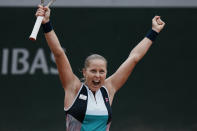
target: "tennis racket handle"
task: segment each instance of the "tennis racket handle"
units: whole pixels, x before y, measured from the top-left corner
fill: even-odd
[[[42,16],[38,16],[34,26],[31,34],[29,38],[30,40],[35,41],[37,37],[38,32],[40,28],[42,21],[44,17]]]

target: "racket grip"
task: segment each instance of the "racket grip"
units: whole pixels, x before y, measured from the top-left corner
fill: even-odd
[[[30,40],[35,41],[37,37],[38,32],[40,28],[42,21],[44,17],[42,16],[38,16],[37,18],[34,26],[31,34],[29,38]]]

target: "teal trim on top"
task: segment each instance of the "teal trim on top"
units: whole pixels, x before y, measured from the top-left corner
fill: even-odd
[[[102,116],[94,115],[86,115],[84,120],[82,124],[81,131],[106,131],[108,118],[108,115],[100,115]]]

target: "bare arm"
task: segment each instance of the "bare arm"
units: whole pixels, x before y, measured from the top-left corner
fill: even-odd
[[[131,51],[129,56],[118,69],[115,73],[106,80],[106,84],[109,89],[108,90],[113,94],[123,86],[123,85],[126,81],[136,65],[143,57],[147,52],[151,46],[153,42],[149,39],[146,37]],[[162,30],[165,24],[160,18],[159,16],[155,16],[152,21],[152,29],[158,33]]]
[[[55,58],[56,63],[59,73],[60,79],[62,83],[63,86],[66,90],[71,87],[73,88],[77,86],[73,86],[73,84],[75,84],[80,85],[80,81],[74,74],[71,67],[68,59],[65,53],[64,52],[63,48],[62,48],[58,39],[53,29],[51,32],[45,33],[45,37],[47,42],[50,49],[53,53]],[[42,23],[45,24],[48,22],[49,22],[50,13],[50,9],[48,7],[44,7],[39,5],[39,8],[37,12],[36,11],[36,16],[44,16]]]

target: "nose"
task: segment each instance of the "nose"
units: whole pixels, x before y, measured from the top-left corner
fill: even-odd
[[[96,77],[100,77],[100,73],[98,72],[94,75],[96,75]]]

